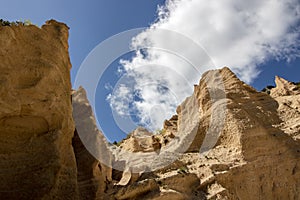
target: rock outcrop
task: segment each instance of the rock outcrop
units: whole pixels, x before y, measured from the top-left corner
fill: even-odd
[[[277,111],[279,116],[282,121],[277,127],[279,128],[289,135],[295,140],[300,141],[300,105],[300,83],[296,84],[283,79],[284,78],[277,77],[275,78],[276,86],[276,87],[271,90],[271,94],[270,95],[277,101],[279,106],[278,105]]]
[[[214,185],[216,183],[226,189],[219,195],[231,199],[297,199],[300,188],[300,183],[298,180],[300,173],[298,167],[300,163],[299,159],[300,153],[300,145],[281,129],[275,126],[282,123],[278,110],[279,104],[276,100],[266,94],[258,92],[249,86],[238,80],[226,67],[219,72],[223,78],[226,93],[227,103],[226,120],[225,125],[218,142],[216,146],[208,152],[207,158],[216,160],[214,164],[210,166],[215,178]],[[195,142],[200,145],[201,141]]]
[[[152,152],[159,151],[160,149],[160,142],[158,138],[153,135],[154,134],[150,132],[146,129],[142,127],[139,127],[133,131],[120,145],[120,147],[124,150],[131,152]]]
[[[82,88],[77,89],[79,90],[73,92],[72,96],[73,114],[74,119],[76,127],[75,135],[73,139],[73,145],[75,153],[77,165],[78,179],[78,184],[80,199],[107,199],[105,192],[108,183],[110,183],[112,178],[112,167],[111,169],[112,155],[108,148],[108,144],[104,136],[97,128],[96,121],[92,111],[92,109],[88,102],[85,90]]]
[[[182,105],[178,107],[177,114],[165,122],[162,134],[155,136],[161,139],[162,144],[161,153],[167,148],[168,144],[190,144],[186,151],[172,164],[153,172],[153,176],[160,186],[160,190],[149,199],[269,199],[299,199],[300,181],[300,154],[299,129],[300,125],[299,110],[299,96],[295,86],[276,77],[277,87],[271,90],[271,96],[265,93],[259,92],[241,81],[227,67],[220,70],[210,71],[204,74],[199,85],[195,87],[193,96],[184,101]],[[195,132],[191,131],[192,137],[182,137],[180,130],[189,123],[187,111],[193,114],[192,120],[198,115],[199,124]],[[219,89],[223,87],[209,87],[221,78],[224,90]],[[224,121],[215,119],[214,112],[219,113],[219,117],[225,114]],[[193,108],[199,108],[199,115],[189,111]],[[218,128],[214,122],[223,122],[223,126]],[[184,189],[188,182],[193,184]],[[189,143],[185,138],[192,139]],[[190,99],[196,99],[196,103]]]
[[[74,125],[72,115],[72,105],[70,99],[71,84],[70,79],[70,72],[71,66],[68,51],[68,27],[61,23],[51,20],[40,28],[32,25],[28,26],[0,26],[0,133],[0,199],[78,199],[76,163],[71,141],[74,133]]]
[[[281,96],[285,96],[294,95],[300,94],[299,86],[280,77],[276,76],[275,79],[276,87],[271,89],[270,94],[273,98]]]

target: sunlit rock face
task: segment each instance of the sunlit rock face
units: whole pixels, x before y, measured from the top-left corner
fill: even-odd
[[[276,87],[271,89],[270,94],[273,98],[281,96],[285,96],[294,95],[300,94],[300,90],[299,85],[297,85],[294,83],[288,81],[283,78],[276,76],[275,79]]]
[[[283,79],[276,77],[276,87],[271,90],[271,95],[257,91],[253,88],[238,79],[236,75],[227,68],[211,71],[204,74],[198,85],[195,86],[193,95],[185,100],[177,109],[177,114],[170,119],[165,121],[163,130],[156,136],[161,143],[160,153],[177,144],[190,145],[185,147],[186,151],[173,163],[153,172],[152,176],[160,185],[160,191],[156,190],[155,194],[151,193],[144,194],[144,198],[155,199],[166,199],[170,198],[179,199],[298,199],[300,190],[300,144],[299,140],[300,132],[299,98],[298,89],[295,85]],[[214,94],[209,82],[214,83],[221,78],[224,89]],[[219,117],[225,113],[222,129],[216,128],[218,124],[213,124],[215,119],[219,123],[223,122],[214,118]],[[122,144],[126,144],[126,148],[135,143],[129,136]],[[189,186],[187,190],[181,190],[189,183],[194,183],[194,187]],[[192,123],[196,116],[198,116],[198,126]],[[187,133],[194,137],[185,136],[186,132],[181,130],[195,130]],[[210,147],[207,138],[215,140]],[[190,139],[193,141],[185,141],[185,137]],[[216,110],[219,115],[213,115]],[[193,111],[199,109],[197,114]],[[202,149],[206,150],[199,154]],[[202,148],[206,146],[211,148]],[[127,190],[131,188],[126,186]]]
[[[72,106],[70,98],[71,85],[70,80],[70,70],[71,66],[68,51],[68,27],[64,24],[51,20],[40,28],[33,25],[26,26],[22,25],[6,26],[0,26],[0,139],[0,199],[77,199],[78,194],[75,158],[71,142],[75,128],[72,117]]]

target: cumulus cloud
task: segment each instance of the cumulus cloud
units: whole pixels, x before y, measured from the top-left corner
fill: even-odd
[[[132,97],[132,93],[131,88],[128,87],[128,86],[121,84],[116,88],[115,94],[118,94],[116,95],[108,94],[107,99],[110,103],[110,105],[118,114],[122,116],[127,114],[127,110],[128,112],[130,110],[130,106],[129,106],[133,99]]]
[[[161,128],[163,119],[170,117],[175,110],[176,106],[192,93],[193,84],[197,84],[202,73],[206,70],[228,66],[245,82],[249,83],[259,75],[259,65],[271,59],[284,59],[288,61],[300,56],[299,51],[299,40],[300,2],[296,0],[255,0],[251,1],[229,0],[220,1],[216,0],[168,0],[165,5],[158,8],[158,19],[147,29],[132,39],[131,48],[136,51],[136,55],[130,60],[121,60],[125,78],[122,84],[117,84],[113,93],[109,95],[108,99],[113,110],[120,115],[125,115],[134,110],[143,125],[152,130]]]

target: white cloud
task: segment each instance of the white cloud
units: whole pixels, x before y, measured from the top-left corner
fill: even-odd
[[[217,67],[228,66],[239,75],[242,80],[249,83],[259,74],[259,65],[270,59],[283,59],[290,60],[299,56],[299,36],[300,4],[299,0],[255,0],[251,1],[229,0],[212,0],[208,1],[202,0],[168,0],[166,5],[158,8],[159,19],[146,30],[134,38],[131,45],[136,52],[136,56],[131,60],[121,61],[127,76],[131,79],[129,86],[126,82],[116,86],[115,92],[108,97],[112,108],[121,115],[128,113],[130,109],[135,109],[142,123],[152,130],[161,128],[163,119],[170,117],[179,103],[192,92],[192,84],[197,83],[203,71]],[[131,92],[139,91],[139,100],[135,102],[133,97],[129,98],[129,94],[123,91],[131,87]],[[193,40],[193,42],[179,35],[179,33]],[[131,107],[125,106],[132,100]],[[163,29],[170,30],[175,32],[160,31]],[[160,90],[158,86],[163,86],[165,90]]]
[[[126,115],[128,110],[130,109],[129,105],[132,100],[132,91],[125,85],[121,84],[116,88],[115,93],[119,95],[115,95],[109,94],[106,99],[110,102],[110,106],[120,115]]]

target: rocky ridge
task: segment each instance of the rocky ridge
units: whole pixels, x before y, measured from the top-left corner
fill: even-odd
[[[299,89],[296,85],[276,76],[276,87],[271,90],[271,95],[259,92],[241,81],[226,67],[218,71],[223,80],[227,100],[217,99],[217,107],[226,103],[226,119],[216,144],[210,149],[199,156],[199,151],[204,142],[211,121],[212,109],[212,104],[205,80],[206,76],[213,77],[209,74],[216,72],[212,70],[203,75],[199,85],[195,86],[195,90],[193,95],[200,105],[199,126],[193,141],[187,151],[179,157],[177,161],[161,170],[154,171],[153,173],[156,181],[161,184],[157,197],[149,197],[149,199],[168,199],[172,198],[185,199],[299,199],[300,182],[299,159],[300,154],[299,131]],[[179,119],[183,117],[181,113],[182,105],[186,106],[185,102],[177,108],[178,114],[165,122],[163,134],[156,136],[161,138],[162,146],[167,144],[175,138],[181,138],[177,130],[182,123]],[[190,181],[195,178],[196,186],[191,191],[189,186],[184,190],[186,178]],[[169,183],[170,179],[176,180]]]

